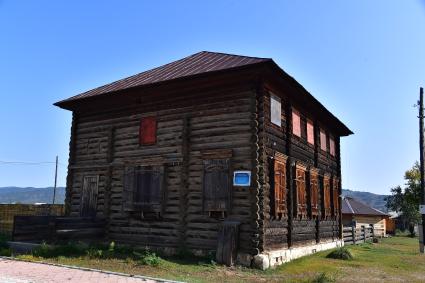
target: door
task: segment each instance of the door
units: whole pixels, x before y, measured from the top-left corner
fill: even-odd
[[[99,176],[85,176],[83,179],[83,186],[81,198],[81,203],[80,216],[83,217],[96,217],[97,202],[98,186]]]

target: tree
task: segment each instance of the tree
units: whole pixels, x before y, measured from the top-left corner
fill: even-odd
[[[414,235],[414,227],[421,220],[421,216],[419,212],[419,205],[421,201],[420,176],[420,166],[418,162],[416,162],[411,169],[407,170],[405,173],[404,179],[407,181],[403,190],[400,186],[395,187],[391,189],[391,195],[387,199],[387,208],[392,211],[394,211],[401,214],[401,218],[405,225],[409,227],[409,230],[412,236]]]

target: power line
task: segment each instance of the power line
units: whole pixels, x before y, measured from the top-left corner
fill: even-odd
[[[32,161],[12,161],[0,160],[0,165],[43,165],[54,164],[57,162],[47,161],[34,162]],[[67,165],[61,163],[57,163],[60,165],[66,167]]]

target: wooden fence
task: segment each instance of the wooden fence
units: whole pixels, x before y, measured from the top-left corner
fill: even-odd
[[[15,216],[13,232],[13,241],[38,243],[43,242],[53,243],[74,240],[90,241],[95,240],[101,241],[105,233],[105,219],[74,217],[39,216]]]
[[[373,226],[362,226],[359,228],[354,227],[356,226],[346,226],[344,227],[343,228],[343,235],[344,243],[345,245],[349,245],[362,243],[373,240],[374,236],[374,230]]]
[[[13,231],[14,221],[14,216],[48,216],[46,215],[60,216],[64,215],[64,205],[40,204],[41,205],[31,204],[0,204],[0,233],[8,235],[11,235]]]

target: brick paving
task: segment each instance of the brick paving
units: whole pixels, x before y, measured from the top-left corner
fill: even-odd
[[[93,282],[100,283],[147,283],[166,282],[147,279],[124,276],[116,274],[111,274],[95,271],[77,269],[51,265],[13,260],[0,258],[0,283],[54,283],[59,282],[64,283],[74,283],[72,282],[85,283]]]

